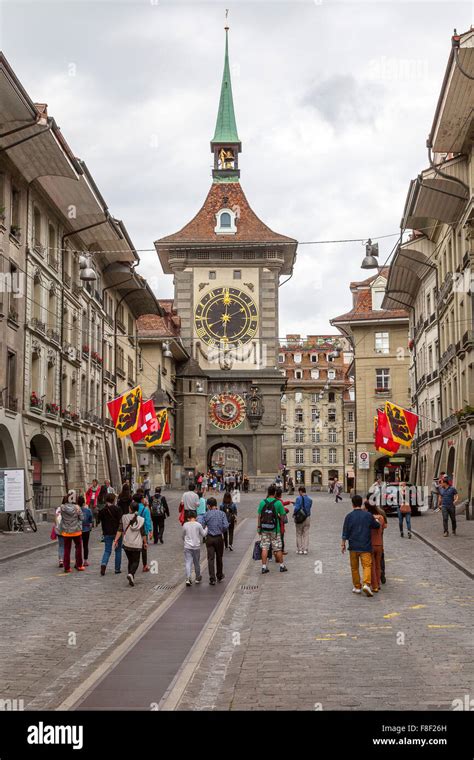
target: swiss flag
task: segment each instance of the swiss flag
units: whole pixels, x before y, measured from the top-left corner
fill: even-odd
[[[375,448],[378,450],[383,450],[389,453],[396,453],[399,449],[399,444],[393,440],[389,423],[385,411],[377,410],[377,415],[375,429]]]
[[[133,442],[137,443],[151,433],[155,431],[158,425],[153,400],[150,399],[141,405],[138,423],[136,430],[130,436]]]

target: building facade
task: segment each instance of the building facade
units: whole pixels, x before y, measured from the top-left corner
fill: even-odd
[[[242,146],[237,131],[232,95],[226,31],[226,46],[223,78],[216,127],[211,146],[214,162],[212,185],[203,206],[193,219],[178,232],[158,240],[155,245],[164,272],[174,275],[175,294],[174,303],[180,319],[183,344],[191,357],[189,364],[177,370],[177,393],[184,406],[183,423],[177,427],[177,449],[184,472],[188,475],[209,468],[215,451],[229,446],[238,452],[241,471],[248,476],[251,486],[263,485],[274,479],[281,465],[281,446],[280,403],[283,381],[277,366],[279,277],[292,272],[297,246],[296,240],[274,232],[258,218],[250,206],[240,184],[239,154]]]
[[[347,488],[351,486],[347,456],[351,447],[355,449],[355,441],[349,428],[345,428],[346,419],[345,396],[349,394],[347,371],[352,357],[348,341],[335,335],[312,336],[302,339],[300,335],[287,335],[279,350],[279,366],[286,380],[286,389],[282,399],[281,409],[283,433],[282,440],[282,462],[286,480],[291,476],[296,486],[300,484],[315,490],[328,487],[329,480],[339,479]]]
[[[351,410],[350,404],[354,402],[356,451],[355,455],[354,486],[360,494],[366,492],[379,474],[387,480],[407,479],[410,473],[411,451],[402,445],[395,457],[382,456],[374,447],[374,417],[378,408],[382,408],[387,400],[406,408],[411,408],[411,396],[409,386],[409,369],[410,361],[407,310],[400,308],[387,309],[382,307],[387,282],[388,268],[381,268],[377,274],[361,282],[353,282],[350,286],[354,303],[350,311],[335,318],[330,321],[348,340],[352,348],[354,357],[348,373],[353,379],[355,390],[355,401],[347,400],[347,416]]]
[[[2,140],[0,196],[3,223],[0,227],[2,282],[0,327],[2,359],[2,403],[0,407],[0,467],[24,468],[27,496],[38,511],[56,507],[68,488],[85,489],[94,477],[103,482],[107,477],[119,488],[123,466],[136,454],[117,439],[105,403],[136,384],[138,352],[135,320],[144,313],[161,311],[145,281],[133,271],[140,260],[122,222],[112,217],[85,164],[75,157],[44,104],[34,104],[4,57],[0,55],[1,119],[14,130]]]
[[[469,516],[473,498],[473,445],[474,421],[473,354],[474,349],[473,314],[474,204],[473,193],[474,169],[472,104],[474,100],[474,30],[464,34],[454,35],[445,75],[428,141],[430,166],[410,183],[402,220],[402,229],[411,231],[409,239],[397,248],[389,277],[384,305],[390,307],[401,303],[409,310],[412,357],[412,403],[419,410],[420,420],[414,445],[412,477],[418,484],[430,487],[433,479],[443,470],[451,475]]]

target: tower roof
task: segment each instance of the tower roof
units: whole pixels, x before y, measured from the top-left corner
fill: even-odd
[[[239,144],[240,142],[237,131],[232,92],[230,69],[228,51],[228,26],[225,29],[226,34],[225,53],[224,68],[216,126],[212,143]]]

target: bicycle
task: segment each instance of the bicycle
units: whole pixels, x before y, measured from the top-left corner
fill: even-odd
[[[8,530],[14,532],[25,532],[26,522],[27,521],[32,531],[36,533],[38,529],[32,513],[27,504],[27,502],[33,501],[31,498],[26,500],[25,511],[13,512],[9,514],[8,525]]]

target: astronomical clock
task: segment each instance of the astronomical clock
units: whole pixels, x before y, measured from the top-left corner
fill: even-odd
[[[216,394],[212,396],[209,402],[209,415],[210,421],[214,426],[223,430],[230,430],[239,426],[245,418],[245,401],[239,394],[224,393],[222,394]]]

